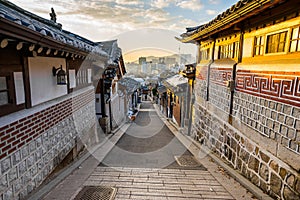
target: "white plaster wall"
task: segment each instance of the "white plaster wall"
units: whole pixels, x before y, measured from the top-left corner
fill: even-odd
[[[67,85],[57,85],[56,83],[57,77],[52,75],[52,68],[54,65],[57,69],[61,65],[66,72],[66,64],[65,59],[59,58],[37,57],[28,57],[29,72],[30,82],[31,96],[32,106],[48,101],[67,94]]]
[[[243,57],[252,57],[253,53],[253,48],[254,38],[252,37],[250,38],[246,38],[244,39],[243,50]]]

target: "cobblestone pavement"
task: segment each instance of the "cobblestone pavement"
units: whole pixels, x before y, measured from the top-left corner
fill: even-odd
[[[122,200],[129,199],[141,199],[145,200],[147,199],[151,200],[156,199],[174,199],[178,200],[183,199],[234,199],[224,188],[208,171],[198,170],[170,169],[122,168],[117,168],[97,167],[85,183],[84,186],[97,186],[101,185],[106,186],[116,187],[117,189],[116,199]]]

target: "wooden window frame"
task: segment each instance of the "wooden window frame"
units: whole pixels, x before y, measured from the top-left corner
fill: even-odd
[[[207,48],[200,51],[201,56],[201,60],[209,60],[210,48]]]
[[[290,38],[288,45],[288,52],[291,53],[299,53],[300,51],[300,26],[296,26],[291,28],[291,33],[289,38]],[[293,38],[293,31],[294,29],[298,29],[298,38],[294,39]],[[291,51],[291,48],[292,42],[296,42],[296,44],[295,51]]]
[[[218,59],[233,59],[238,58],[239,46],[239,42],[237,41],[233,42],[228,44],[222,45],[219,46]]]
[[[288,45],[287,44],[288,40],[289,36],[288,38],[290,32],[289,29],[285,29],[281,30],[267,34],[266,33],[265,41],[264,54],[267,55],[271,55],[286,54]],[[268,48],[269,46],[268,41],[269,43],[269,38],[270,36],[279,35],[283,33],[286,33],[284,42],[277,42],[279,43],[274,45],[278,46],[274,48],[276,48],[276,52],[268,52]],[[285,44],[284,45],[283,51],[278,52],[279,47],[281,43]]]
[[[16,104],[16,94],[15,89],[13,72],[1,72],[0,75],[2,77],[6,77],[7,86],[8,102],[7,104],[1,105],[0,106],[0,117],[3,116],[7,115],[14,112],[18,111],[22,109],[25,109],[25,103],[23,103],[19,105]]]
[[[93,84],[93,80],[91,83],[88,83],[88,71],[87,73],[88,68],[83,68],[85,69],[81,69],[77,70],[76,68],[76,88],[73,89],[80,89]]]
[[[266,38],[265,39],[264,35],[259,35],[254,37],[253,53],[253,57],[259,56],[263,56],[264,54],[264,49]],[[261,38],[259,40],[259,44],[257,44],[257,38]],[[260,53],[256,54],[257,50],[258,47],[260,49],[258,50],[259,52]],[[262,41],[263,39],[263,43]]]

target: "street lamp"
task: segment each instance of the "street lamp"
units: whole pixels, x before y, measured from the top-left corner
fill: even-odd
[[[57,76],[57,85],[65,85],[67,84],[66,79],[66,73],[62,68],[62,64],[60,68],[56,68],[53,66],[52,70],[53,76]]]

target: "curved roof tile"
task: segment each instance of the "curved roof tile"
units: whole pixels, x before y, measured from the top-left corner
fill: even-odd
[[[259,1],[257,0],[240,0],[222,13],[217,15],[214,19],[207,23],[199,26],[198,27],[197,29],[194,29],[194,27],[190,27],[186,28],[187,32],[180,35],[182,38],[189,37],[202,31],[217,23],[221,20],[231,15],[239,9],[254,1],[258,3],[259,5]],[[264,2],[268,2],[270,1],[266,1]]]
[[[89,52],[94,51],[94,47],[98,44],[77,35],[61,29],[61,25],[58,24],[50,20],[45,19],[40,17],[21,8],[7,1],[2,0],[0,4],[0,17],[10,21],[12,21],[22,26],[30,29],[37,32],[42,35],[46,37],[50,37],[58,41],[80,49]],[[107,53],[102,50],[97,48],[95,53],[99,54],[102,56],[108,57]]]

